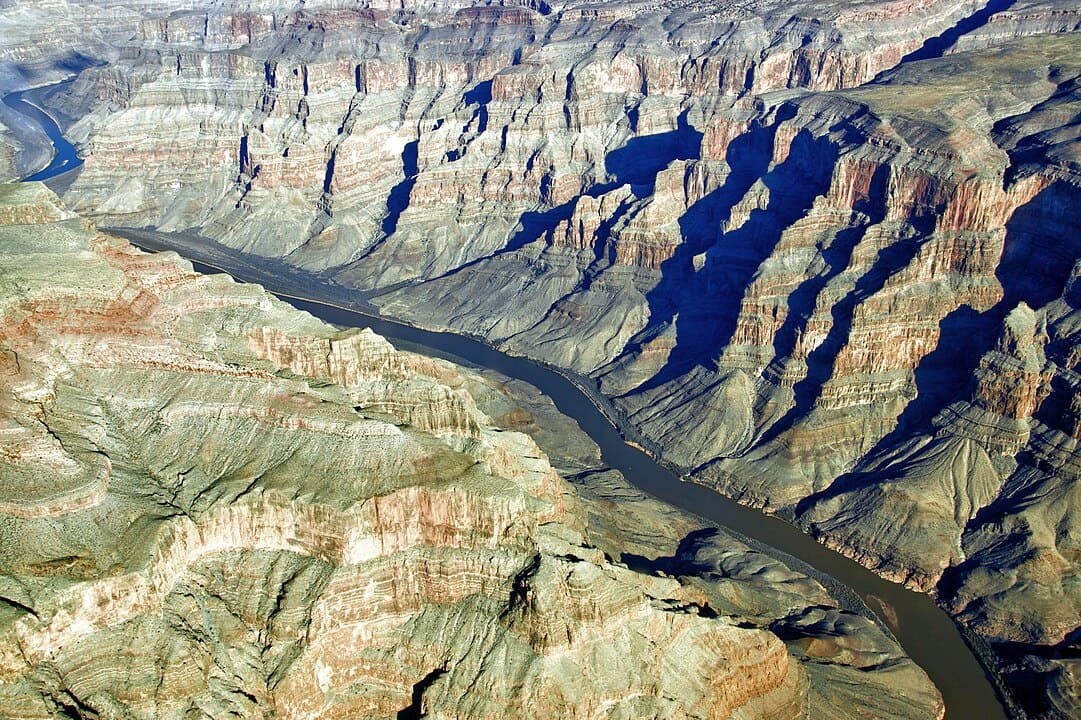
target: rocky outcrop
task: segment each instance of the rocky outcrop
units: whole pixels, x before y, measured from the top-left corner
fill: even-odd
[[[446,362],[398,352],[371,331],[336,330],[250,286],[199,275],[174,255],[146,255],[67,212],[42,185],[0,186],[0,406],[3,418],[0,481],[0,698],[5,714],[17,717],[93,716],[170,717],[271,714],[288,717],[647,717],[702,718],[803,717],[836,673],[861,664],[846,657],[809,678],[812,664],[766,628],[778,618],[767,611],[752,625],[715,611],[699,587],[664,574],[639,574],[588,543],[587,517],[594,500],[580,500],[527,435],[497,429],[475,403],[467,386],[499,396],[493,385]],[[941,702],[923,674],[875,626],[838,635],[859,646],[881,644],[893,670],[867,687],[878,687],[905,674],[912,718],[941,712]],[[769,562],[811,601],[830,607],[833,599],[814,581]],[[749,551],[722,539],[717,546],[736,554]],[[729,611],[747,610],[730,589]],[[886,708],[901,696],[876,690]]]
[[[846,594],[834,584],[829,591],[818,581],[792,566],[791,558],[777,559],[776,552],[762,545],[751,547],[725,530],[702,527],[701,519],[647,496],[602,463],[599,448],[567,418],[557,412],[551,401],[524,383],[487,371],[488,386],[474,385],[470,390],[485,413],[534,436],[560,472],[572,482],[588,515],[590,541],[606,554],[641,572],[679,577],[681,582],[701,592],[709,608],[749,626],[768,628],[786,641],[790,654],[801,661],[808,673],[808,716],[846,716],[866,714],[878,717],[930,716],[938,712],[936,699],[928,695],[922,673],[856,604],[837,600]]]
[[[18,144],[6,127],[0,126],[0,176],[7,180],[11,180],[17,178],[16,162],[15,158],[19,148]]]
[[[116,58],[119,47],[132,36],[144,16],[158,15],[176,10],[191,10],[198,4],[189,0],[182,2],[162,2],[158,0],[141,0],[137,2],[88,3],[77,0],[45,0],[32,3],[8,3],[0,11],[0,32],[5,38],[4,48],[0,52],[0,75],[15,74],[19,87],[44,85],[61,81],[87,68]]]
[[[1078,143],[1062,121],[1076,104],[1076,36],[1066,34],[908,65],[874,86],[841,92],[779,94],[719,116],[703,134],[699,159],[674,162],[657,175],[652,194],[638,199],[621,190],[577,201],[570,218],[530,245],[386,298],[390,312],[479,332],[510,347],[592,373],[665,457],[695,470],[700,480],[753,504],[793,513],[823,540],[897,580],[933,591],[995,645],[1006,661],[1074,653],[1077,610],[1075,542],[1065,508],[1076,507],[1070,465],[1075,431],[1072,269],[1077,261]],[[1070,715],[1070,674],[1039,671],[1055,679],[1051,699],[1032,702]],[[511,296],[528,298],[512,319],[499,313]],[[660,257],[635,251],[648,228]],[[486,292],[495,277],[513,277],[504,294]],[[978,95],[988,73],[999,79],[990,96]],[[572,255],[597,246],[592,264]],[[609,224],[594,215],[607,201]]]

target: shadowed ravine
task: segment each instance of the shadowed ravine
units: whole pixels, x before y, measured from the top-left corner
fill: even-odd
[[[147,250],[175,249],[194,260],[216,264],[196,264],[200,272],[226,271],[240,279],[258,282],[298,308],[339,326],[369,327],[394,341],[399,347],[491,369],[533,385],[550,398],[562,413],[574,419],[600,448],[604,462],[622,473],[634,485],[659,499],[791,555],[854,590],[874,608],[891,607],[887,623],[910,657],[926,671],[943,695],[949,720],[1003,718],[1007,715],[992,682],[950,618],[929,597],[883,579],[853,561],[815,542],[812,538],[790,524],[738,504],[706,488],[685,482],[641,450],[625,442],[621,433],[601,408],[605,404],[569,376],[526,359],[509,356],[474,339],[450,333],[428,331],[334,304],[343,300],[334,288],[271,261],[266,262],[213,252],[206,256],[187,245],[176,247],[165,234],[113,229],[113,233],[128,238]],[[74,148],[61,136],[56,125],[43,122],[29,107],[8,103],[37,121],[62,156],[68,147],[74,156]],[[45,180],[71,168],[57,163],[28,179]]]

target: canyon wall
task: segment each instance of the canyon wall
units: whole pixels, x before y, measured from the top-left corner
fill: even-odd
[[[170,13],[136,4],[129,38],[108,40],[102,64],[82,71],[71,90],[50,100],[55,111],[81,119],[70,128],[87,161],[64,198],[97,222],[196,234],[249,255],[280,259],[331,282],[368,293],[389,314],[431,327],[450,328],[593,377],[651,448],[701,482],[743,501],[784,515],[886,576],[930,592],[995,649],[1002,670],[1031,714],[1057,717],[1081,714],[1076,456],[1079,421],[1076,328],[1080,190],[1081,10],[1056,0],[810,3],[509,3],[481,8],[465,3],[285,4],[267,1],[235,9],[215,5]],[[466,422],[448,409],[443,423]]]
[[[370,330],[336,330],[253,286],[199,274],[173,254],[148,255],[97,231],[38,183],[0,186],[0,432],[0,706],[7,717],[455,717],[798,718],[827,705],[853,719],[867,706],[890,716],[919,718],[941,714],[941,701],[923,673],[872,622],[842,609],[818,583],[723,536],[705,544],[726,555],[730,566],[725,582],[638,573],[591,544],[587,518],[599,500],[577,496],[527,434],[500,430],[477,406],[467,386],[499,396],[492,384],[447,362],[400,352]],[[794,594],[755,601],[762,572],[787,582]],[[619,540],[606,530],[601,543],[615,553]],[[843,685],[858,674],[869,679],[853,692]],[[787,646],[768,627],[790,627]]]

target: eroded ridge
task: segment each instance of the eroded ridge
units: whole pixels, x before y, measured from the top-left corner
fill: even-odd
[[[337,331],[250,286],[196,274],[174,255],[146,255],[89,227],[37,184],[0,189],[2,393],[4,453],[0,461],[0,624],[0,700],[7,715],[26,718],[117,713],[138,717],[212,716],[383,717],[419,712],[438,717],[800,717],[806,703],[807,675],[774,634],[698,613],[704,598],[674,579],[636,574],[587,544],[579,501],[527,435],[497,430],[472,402],[454,365],[398,352],[371,331]]]

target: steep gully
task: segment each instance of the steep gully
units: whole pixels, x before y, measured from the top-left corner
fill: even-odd
[[[704,487],[680,479],[676,473],[627,440],[608,403],[581,380],[528,359],[511,356],[471,338],[446,332],[433,332],[390,320],[334,292],[334,287],[275,263],[205,251],[207,247],[175,246],[167,234],[112,227],[109,231],[148,251],[174,250],[191,259],[200,272],[226,272],[241,281],[257,282],[292,305],[338,326],[369,327],[402,348],[494,370],[533,385],[552,400],[561,413],[575,420],[601,449],[602,460],[641,490],[665,502],[774,548],[807,564],[853,590],[884,619],[909,656],[925,670],[944,697],[947,720],[990,720],[1009,716],[991,675],[985,670],[952,619],[927,596],[881,578],[859,564],[823,546],[791,524],[739,504]],[[58,152],[50,165],[24,180],[48,180],[80,166],[75,148],[63,136],[54,119],[22,98],[19,92],[3,97],[5,103],[30,117],[46,133]]]

